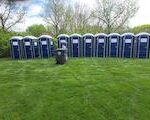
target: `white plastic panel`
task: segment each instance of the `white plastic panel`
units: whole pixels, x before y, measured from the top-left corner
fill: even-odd
[[[13,46],[18,46],[18,42],[13,42],[13,44],[12,42]]]
[[[37,42],[34,42],[34,46],[37,46]]]
[[[61,40],[60,42],[62,43],[66,43],[66,40]]]
[[[42,41],[42,45],[47,45],[47,41]]]
[[[104,39],[99,39],[99,43],[104,43]]]
[[[125,43],[132,43],[132,40],[130,39],[125,39]]]
[[[30,46],[30,42],[25,42],[25,46]]]
[[[148,42],[148,39],[146,38],[141,38],[141,41],[140,42],[144,43]]]
[[[92,43],[92,40],[90,39],[86,39],[86,43]]]
[[[117,43],[117,39],[111,39],[111,43]]]
[[[79,40],[77,39],[73,39],[73,43],[76,44],[80,43],[79,42]]]
[[[53,45],[53,41],[51,41],[51,45]]]

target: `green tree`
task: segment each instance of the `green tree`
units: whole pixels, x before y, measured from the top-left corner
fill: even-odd
[[[26,30],[26,32],[30,35],[32,35],[38,37],[43,34],[47,32],[46,27],[45,29],[44,25],[39,25],[35,24],[31,26],[29,26]]]
[[[137,0],[95,0],[97,1],[96,3],[95,10],[93,12],[93,16],[96,20],[97,18],[97,25],[102,26],[108,34],[112,32],[116,32],[120,31],[120,28],[124,27],[124,25],[128,24],[128,21],[133,17],[134,17],[138,10]]]
[[[150,24],[147,24],[143,25],[137,26],[132,29],[131,28],[131,32],[135,33],[136,34],[140,33],[141,32],[146,32],[150,33]]]
[[[0,30],[0,58],[5,57],[9,57],[9,52],[10,54],[9,50],[10,51],[9,47],[10,45],[9,46],[9,41],[11,37],[17,35],[13,32],[9,32],[3,31],[1,28]]]

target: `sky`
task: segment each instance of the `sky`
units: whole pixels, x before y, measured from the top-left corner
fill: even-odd
[[[43,5],[43,0],[30,0],[27,2],[23,4],[27,4],[25,5],[28,6],[28,13],[26,17],[23,22],[24,23],[19,24],[14,28],[16,32],[17,31],[25,31],[25,29],[29,26],[33,25],[34,24],[41,24],[45,25],[45,23],[42,18],[38,16],[42,11]],[[130,27],[133,27],[144,24],[150,24],[150,13],[149,15],[150,9],[150,0],[139,0],[138,4],[139,6],[139,10],[136,15],[132,18],[131,19],[129,22]],[[78,2],[82,4],[86,4],[88,6],[92,8],[94,5],[94,4],[93,0],[73,0],[73,2]]]

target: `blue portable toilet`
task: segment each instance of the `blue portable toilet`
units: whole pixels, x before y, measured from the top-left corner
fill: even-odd
[[[70,37],[70,51],[71,57],[78,57],[82,56],[82,51],[81,47],[82,43],[82,36],[79,34],[72,34]]]
[[[100,34],[96,34],[95,37],[95,56],[98,57],[106,57],[107,49],[107,35],[103,33],[98,33]]]
[[[54,47],[53,41],[51,36],[47,35],[43,35],[39,37],[39,42],[40,50],[40,54],[41,58],[47,58],[52,57],[54,53],[53,54],[54,50],[53,51]]]
[[[24,54],[24,58],[28,59],[35,58],[34,45],[34,41],[38,39],[37,38],[33,36],[26,36],[22,39],[23,43],[23,48]]]
[[[69,57],[70,55],[70,48],[69,43],[70,45],[69,41],[70,37],[68,35],[64,34],[61,34],[57,37],[58,41],[58,48],[60,48],[67,49],[68,55]]]
[[[10,41],[10,54],[12,59],[21,59],[22,57],[22,38],[24,37],[19,36],[15,36],[11,38]]]
[[[126,33],[122,35],[121,38],[121,57],[126,58],[130,58],[134,57],[133,53],[134,49],[134,34],[132,33]]]
[[[109,34],[108,37],[108,48],[107,46],[108,50],[108,53],[107,53],[109,57],[119,57],[120,55],[120,36],[121,38],[120,34],[116,33],[111,33],[113,34]]]
[[[150,42],[149,44],[150,40],[150,34],[148,33],[140,33],[136,35],[135,46],[135,57],[138,58],[149,58],[149,46]]]
[[[94,35],[90,33],[86,33],[88,34],[84,34],[83,37],[83,56],[86,57],[93,57],[95,55],[94,52]]]

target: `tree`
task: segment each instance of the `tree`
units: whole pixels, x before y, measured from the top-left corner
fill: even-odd
[[[133,32],[133,33],[137,34],[141,32],[146,32],[150,33],[150,24],[146,24],[146,25],[137,26],[132,29],[131,28],[131,32]]]
[[[97,25],[102,26],[103,26],[103,27],[107,33],[114,32],[115,32],[122,27],[128,23],[129,19],[133,17],[136,13],[138,10],[137,1],[135,0],[96,0],[97,4],[97,6],[95,10],[93,12],[93,18],[94,16],[97,20]]]
[[[87,29],[87,27],[91,26],[90,25],[89,20],[90,22],[91,16],[91,15],[90,11],[88,7],[85,6],[87,5],[83,5],[81,4],[75,3],[73,7],[74,7],[73,14],[73,19],[72,23],[73,23],[74,32],[78,32],[85,33]]]
[[[26,12],[25,8],[16,2],[12,0],[1,0],[0,3],[1,1],[0,8],[0,27],[3,31],[7,31],[9,30],[18,23],[22,22],[22,21],[24,17]]]
[[[53,26],[54,30],[54,34],[57,35],[60,33],[61,25],[62,22],[64,17],[64,7],[65,1],[63,0],[52,0],[50,1],[46,1],[44,8],[45,8],[44,13],[43,15],[42,15],[46,23]]]
[[[35,24],[31,26],[29,26],[26,30],[26,32],[30,34],[31,35],[38,37],[43,34],[47,32],[46,28],[42,25],[39,25]]]

